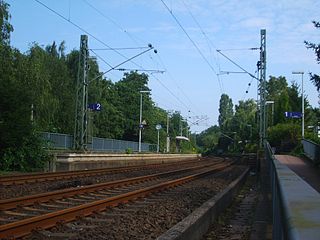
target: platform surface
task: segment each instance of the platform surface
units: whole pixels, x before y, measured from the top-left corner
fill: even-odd
[[[316,191],[320,193],[320,169],[314,166],[312,162],[298,157],[287,155],[275,155],[276,159],[278,159],[281,163],[286,165],[300,177],[316,190]]]

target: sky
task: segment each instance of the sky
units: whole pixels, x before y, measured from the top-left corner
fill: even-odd
[[[158,106],[168,111],[180,111],[184,118],[188,119],[192,132],[200,132],[217,123],[219,112],[219,101],[222,93],[229,95],[235,106],[240,100],[257,99],[257,81],[248,74],[238,73],[243,71],[215,50],[218,50],[251,74],[255,74],[256,64],[259,59],[259,50],[251,50],[260,47],[260,30],[266,28],[267,76],[285,76],[289,84],[295,82],[301,87],[301,75],[293,75],[291,71],[304,71],[304,93],[313,107],[319,107],[319,98],[315,87],[309,80],[308,72],[320,73],[314,52],[305,48],[304,40],[316,43],[320,43],[320,31],[313,26],[312,20],[320,21],[319,11],[320,1],[316,0],[188,0],[15,0],[6,0],[10,5],[11,23],[15,29],[11,36],[11,45],[26,53],[33,43],[44,46],[65,41],[67,53],[74,49],[80,49],[80,35],[84,34],[88,35],[88,44],[91,56],[97,57],[101,72],[109,70],[111,66],[115,66],[140,53],[150,44],[158,51],[149,51],[120,66],[120,68],[143,70],[159,70],[153,72],[147,71],[152,98]],[[115,83],[123,77],[123,71],[113,70],[104,76]],[[55,14],[43,5],[45,5],[55,11]],[[120,48],[116,52],[110,48]]]

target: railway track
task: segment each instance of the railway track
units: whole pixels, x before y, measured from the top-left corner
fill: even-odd
[[[60,222],[69,222],[81,217],[90,215],[93,213],[103,211],[107,208],[117,206],[117,205],[145,197],[153,193],[165,190],[185,183],[226,168],[232,164],[231,160],[222,163],[206,164],[201,166],[182,169],[159,174],[154,174],[146,176],[128,179],[78,188],[67,189],[62,191],[55,191],[55,192],[24,197],[19,199],[10,199],[0,202],[0,222],[5,223],[0,226],[0,238],[17,238],[29,235],[33,229],[48,229]]]
[[[52,172],[47,173],[25,174],[5,176],[0,176],[0,186],[6,186],[18,184],[24,184],[36,182],[52,181],[69,179],[81,177],[87,177],[108,174],[112,174],[116,173],[127,172],[145,169],[156,168],[163,166],[174,166],[181,165],[181,166],[199,161],[202,161],[198,159],[193,159],[191,160],[187,160],[178,162],[170,163],[151,164],[145,165],[140,165],[127,167],[111,168],[107,168],[87,170],[72,171]]]

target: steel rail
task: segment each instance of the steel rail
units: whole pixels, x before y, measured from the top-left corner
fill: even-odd
[[[0,186],[5,185],[22,184],[30,182],[35,182],[55,180],[61,179],[74,178],[80,176],[89,176],[102,174],[106,173],[125,172],[145,168],[151,168],[161,166],[182,165],[190,163],[195,161],[196,159],[188,160],[182,162],[168,163],[153,164],[145,165],[140,165],[127,167],[109,168],[96,169],[88,170],[68,171],[54,172],[47,173],[27,174],[5,176],[0,176]]]
[[[80,217],[84,217],[100,211],[104,210],[108,207],[113,207],[126,202],[135,200],[139,198],[142,198],[153,193],[168,189],[199,178],[212,173],[226,168],[233,163],[227,163],[222,166],[215,167],[197,174],[193,174],[188,176],[158,184],[156,185],[111,197],[104,199],[58,211],[37,216],[0,226],[0,239],[19,238],[28,235],[35,229],[47,229],[52,227],[59,223],[64,223],[72,221]]]
[[[15,198],[0,200],[0,210],[8,210],[13,209],[18,207],[27,206],[31,205],[35,203],[40,203],[47,202],[51,200],[55,200],[70,197],[76,195],[85,193],[89,193],[105,189],[109,189],[126,185],[134,184],[139,182],[146,181],[165,176],[203,168],[221,164],[223,163],[217,162],[219,163],[214,163],[197,166],[176,170],[160,173],[131,178],[103,183],[96,184],[85,186],[80,187],[76,187],[60,190],[49,192],[31,195]]]

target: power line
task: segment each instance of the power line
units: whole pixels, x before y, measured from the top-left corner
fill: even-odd
[[[211,44],[213,48],[217,48],[210,39],[207,35],[203,29],[200,24],[192,13],[190,9],[187,5],[184,0],[182,0],[183,3],[188,12],[192,18],[193,20],[196,24],[205,38],[207,42],[210,49],[211,54],[212,52],[212,48],[210,47],[210,43]],[[219,67],[216,55],[212,54],[215,60],[217,66],[219,69]]]
[[[91,50],[99,51],[108,50],[135,50],[139,49],[140,50],[150,48],[148,47],[119,47],[117,48],[102,48],[88,49]]]
[[[110,64],[104,59],[99,55],[92,49],[89,49],[92,53],[96,55],[99,59],[108,65],[108,66],[112,68],[112,65]]]
[[[185,29],[176,17],[163,0],[160,0],[163,4],[167,10],[169,12],[176,22],[186,35],[201,56],[208,65],[213,72],[217,75],[217,72],[216,71],[204,55],[200,49],[197,45],[192,39]],[[221,94],[223,92],[222,89],[221,83],[219,79],[218,77],[218,80]]]
[[[102,73],[101,75],[97,76],[97,78],[107,73],[121,65],[125,63],[130,61],[135,65],[143,69],[144,69],[142,66],[132,61],[133,57],[129,58],[123,54],[118,51],[117,49],[113,48],[106,43],[101,40],[80,26],[69,19],[65,17],[39,0],[34,0],[38,3],[61,18],[80,30],[82,31],[109,49],[114,51],[115,52],[119,55],[126,59],[127,60],[113,67],[108,63],[104,60],[103,60],[110,68],[110,69]],[[161,82],[158,78],[153,75],[150,76],[154,77],[159,83],[163,87],[175,98],[183,105],[188,109],[187,105],[180,100],[172,91]],[[98,58],[102,59],[100,56]],[[113,23],[117,25],[115,22]],[[140,55],[142,54],[137,54]]]
[[[80,26],[69,19],[68,19],[56,11],[45,4],[39,0],[34,0],[37,2],[41,5],[43,6],[58,16],[71,24],[77,28],[84,32],[88,35],[111,50],[112,50],[118,54],[119,55],[128,60],[129,58],[121,53],[117,50],[113,48],[101,40],[99,39],[95,36]],[[132,62],[135,64],[133,61]]]
[[[236,48],[224,49],[220,49],[220,51],[237,51],[252,50],[258,50],[261,48],[255,47],[251,48]]]
[[[151,74],[154,73],[160,73],[162,74],[166,71],[161,70],[151,69],[135,69],[121,68],[117,68],[113,70],[124,71],[140,71],[147,72],[151,72]]]
[[[170,71],[168,71],[168,70],[159,54],[157,54],[159,60],[161,65],[162,65],[162,66],[166,71],[171,79],[172,81],[173,79],[173,81],[178,89],[179,89],[184,96],[189,102],[189,103],[193,105],[197,108],[194,104],[186,94],[180,87],[176,80],[173,77]],[[198,108],[197,110],[200,112]]]
[[[260,80],[251,73],[246,70],[234,61],[227,56],[220,51],[222,50],[217,50],[218,54],[219,53],[227,59],[236,66],[242,70],[246,73],[253,78],[254,78],[259,81]]]
[[[106,15],[101,11],[93,5],[87,1],[85,0],[82,1],[85,3],[94,10],[98,13],[104,18],[110,22],[123,32],[134,42],[138,45],[139,45],[138,41],[136,40],[137,38],[135,36],[135,38],[126,30],[119,24],[114,20]],[[138,40],[141,42],[142,42],[139,38]]]
[[[185,103],[180,100],[181,99],[177,97],[167,86],[160,81],[160,79],[159,79],[153,75],[151,75],[152,77],[156,79],[158,83],[168,91],[174,98],[178,100],[178,102],[180,102],[188,111],[189,109],[189,108]]]
[[[242,96],[243,102],[245,98],[245,94],[247,94],[248,93],[253,81],[255,78],[252,77],[250,82],[249,83],[245,93],[243,97]],[[256,75],[258,71],[256,69],[255,73]]]
[[[119,24],[114,20],[108,16],[103,13],[103,12],[93,5],[86,0],[83,0],[86,4],[94,10],[104,18],[110,22],[123,32],[134,42],[138,45],[139,45],[138,41],[135,39],[138,39],[141,43],[142,41],[142,40],[135,37],[126,30]],[[186,106],[186,104],[182,102],[179,98],[177,98],[175,94],[174,94],[157,78],[155,78],[152,74],[151,77],[154,77],[160,84],[163,87],[181,103],[185,106]],[[178,88],[182,93],[189,101],[191,104],[191,102],[183,91],[178,86]],[[156,62],[149,53],[149,57],[152,61],[156,63]],[[166,71],[168,72],[167,68],[162,64]],[[143,69],[139,69],[142,71],[143,71]]]

